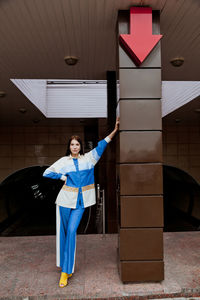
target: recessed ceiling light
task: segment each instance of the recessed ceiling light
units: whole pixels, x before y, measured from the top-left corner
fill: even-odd
[[[19,112],[23,114],[27,112],[27,109],[25,108],[19,108]]]
[[[3,91],[0,91],[0,97],[5,97],[6,95],[7,94]]]
[[[40,122],[40,119],[36,119],[38,118],[31,120],[34,121],[32,122],[36,124]]]
[[[184,62],[184,58],[182,57],[177,57],[173,58],[170,62],[174,67],[178,67],[182,66]]]
[[[176,124],[177,123],[180,123],[181,121],[181,119],[177,119],[179,118],[175,119]]]
[[[66,64],[70,65],[74,65],[78,62],[78,58],[75,56],[65,56],[64,59],[66,63]]]

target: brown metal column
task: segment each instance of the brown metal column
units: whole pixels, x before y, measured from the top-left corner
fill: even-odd
[[[164,280],[163,243],[163,207],[162,156],[161,107],[161,73],[160,44],[158,44],[139,68],[138,68],[119,45],[119,64],[120,98],[119,102],[120,120],[119,148],[117,169],[120,183],[120,218],[119,241],[119,268],[122,282],[159,281]],[[129,11],[120,11],[118,21],[119,27],[119,34],[129,33]],[[159,33],[159,16],[158,12],[153,11],[153,34]]]

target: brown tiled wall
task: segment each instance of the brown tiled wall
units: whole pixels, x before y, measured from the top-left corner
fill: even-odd
[[[61,126],[53,127],[45,127],[34,126],[30,127],[0,127],[0,181],[4,180],[8,175],[20,169],[36,165],[49,165],[51,164],[65,154],[66,150],[66,145],[69,137],[73,134],[78,134],[84,140],[84,129],[82,126],[60,127]]]
[[[200,184],[200,126],[189,125],[185,126],[178,124],[175,126],[167,125],[163,121],[163,156],[164,164],[167,165],[176,167],[186,172],[190,175]],[[180,210],[187,213],[189,205],[190,199],[183,191],[182,194],[180,194],[175,198],[174,205]],[[199,194],[194,193],[193,206],[191,213],[191,216],[197,219],[200,219],[200,209]]]
[[[174,166],[179,168],[187,172],[195,179],[200,183],[200,126],[193,126],[189,125],[187,126],[183,126],[180,124],[176,126],[163,125],[163,156],[164,164]]]

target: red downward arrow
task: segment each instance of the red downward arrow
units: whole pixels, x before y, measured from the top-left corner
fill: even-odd
[[[130,7],[130,34],[120,34],[120,42],[125,49],[131,57],[135,63],[138,67],[145,59],[153,49],[162,37],[162,35],[152,35],[152,8],[146,7]]]

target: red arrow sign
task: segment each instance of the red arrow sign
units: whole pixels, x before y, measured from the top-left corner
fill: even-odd
[[[145,59],[153,49],[162,37],[162,35],[152,35],[152,8],[146,7],[130,7],[130,34],[120,34],[120,42],[125,50],[131,57],[138,67]]]

